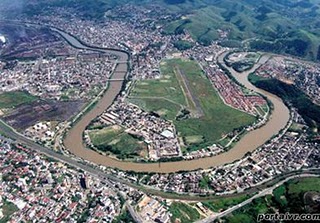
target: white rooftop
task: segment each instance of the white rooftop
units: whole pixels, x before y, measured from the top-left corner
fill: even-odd
[[[174,138],[174,136],[173,132],[172,132],[168,130],[164,130],[161,134],[163,136],[167,138]]]
[[[6,38],[2,35],[0,35],[0,40],[2,43],[6,43]]]

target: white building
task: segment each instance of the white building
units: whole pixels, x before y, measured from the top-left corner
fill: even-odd
[[[5,36],[1,35],[0,36],[0,42],[4,44],[6,43],[6,39]]]

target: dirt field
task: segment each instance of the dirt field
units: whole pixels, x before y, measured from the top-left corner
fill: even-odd
[[[23,130],[31,126],[40,121],[63,121],[68,119],[79,112],[85,103],[81,101],[61,102],[52,100],[46,101],[40,100],[42,101],[38,101],[25,105],[19,106],[15,109],[9,114],[2,118],[6,122],[15,128],[21,130]]]

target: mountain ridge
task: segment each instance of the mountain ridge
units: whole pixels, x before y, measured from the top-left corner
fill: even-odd
[[[175,34],[183,32],[187,32],[200,44],[207,45],[214,41],[218,41],[222,44],[227,44],[231,41],[233,45],[250,48],[250,49],[267,51],[277,53],[288,54],[315,61],[320,59],[320,0],[263,0],[259,1],[253,0],[157,0],[153,1],[147,0],[97,0],[93,1],[89,0],[56,0],[46,1],[42,0],[36,1],[19,0],[13,0],[13,2],[18,2],[24,5],[22,12],[27,15],[31,15],[43,13],[45,8],[56,7],[66,7],[76,11],[85,18],[99,20],[104,18],[106,11],[125,4],[130,4],[139,5],[147,8],[151,5],[156,5],[162,7],[170,13],[180,15],[176,20],[167,22],[164,26],[164,34]],[[222,39],[218,31],[219,29],[228,33],[228,38]]]

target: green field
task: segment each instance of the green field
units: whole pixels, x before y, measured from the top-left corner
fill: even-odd
[[[236,197],[224,198],[222,198],[217,200],[211,201],[207,201],[203,202],[204,207],[205,206],[214,212],[219,212],[223,210],[225,210],[230,207],[238,204],[244,201],[250,197],[251,196],[245,195],[240,195]]]
[[[192,48],[194,45],[193,43],[183,40],[178,40],[180,41],[177,41],[173,43],[175,45],[173,46],[177,48],[177,49],[182,51],[185,50]]]
[[[287,186],[289,195],[290,194],[299,193],[304,193],[309,191],[313,191],[320,192],[320,178],[305,178],[301,179],[295,179],[290,181],[288,187]]]
[[[171,218],[171,222],[192,223],[200,219],[200,215],[198,211],[194,208],[188,205],[188,204],[177,202],[173,202],[170,206],[169,210],[172,215]]]
[[[136,137],[125,132],[124,129],[119,126],[112,126],[99,130],[95,130],[88,132],[92,143],[99,151],[104,152],[110,152],[115,155],[120,159],[129,158],[133,158],[137,156],[144,156],[146,150],[146,146],[144,142],[140,139]]]
[[[187,148],[190,151],[202,148],[218,141],[223,135],[232,131],[233,129],[248,125],[253,122],[256,118],[247,114],[231,108],[225,105],[212,85],[200,68],[198,64],[194,61],[178,59],[172,59],[161,62],[161,79],[155,80],[148,80],[137,82],[131,92],[128,100],[133,103],[148,111],[152,111],[157,113],[164,118],[173,121],[178,131],[179,137],[183,138]],[[189,111],[191,115],[177,119],[180,114],[182,109]],[[186,83],[182,76],[177,74],[178,70],[185,77]],[[187,90],[187,87],[192,94],[186,94]],[[203,113],[200,117],[196,114]]]
[[[13,92],[9,92],[1,93],[0,96],[0,109],[3,108],[12,108],[22,104],[29,103],[30,103],[38,99],[38,98],[26,92],[20,91],[17,91]]]
[[[277,202],[282,206],[286,206],[288,202],[285,196],[286,189],[284,185],[281,186],[277,188],[273,191],[273,195],[276,202]]]
[[[123,209],[119,216],[118,216],[111,222],[114,223],[121,223],[125,222],[127,223],[131,223],[135,222],[129,211],[126,208],[124,211]]]
[[[253,202],[236,211],[224,218],[225,222],[235,223],[238,222],[245,222],[252,223],[256,222],[257,216],[260,213],[275,213],[275,211],[279,211],[279,213],[315,213],[320,209],[320,205],[313,206],[314,204],[310,205],[310,200],[304,198],[306,194],[316,194],[320,192],[320,178],[311,177],[309,178],[303,178],[290,180],[284,184],[280,186],[274,190],[272,195],[269,195],[253,200]],[[307,208],[305,207],[309,206],[314,209]]]
[[[12,214],[19,210],[17,206],[10,202],[6,201],[3,202],[2,210],[4,217],[0,219],[0,223],[4,223],[9,222],[10,218]]]

